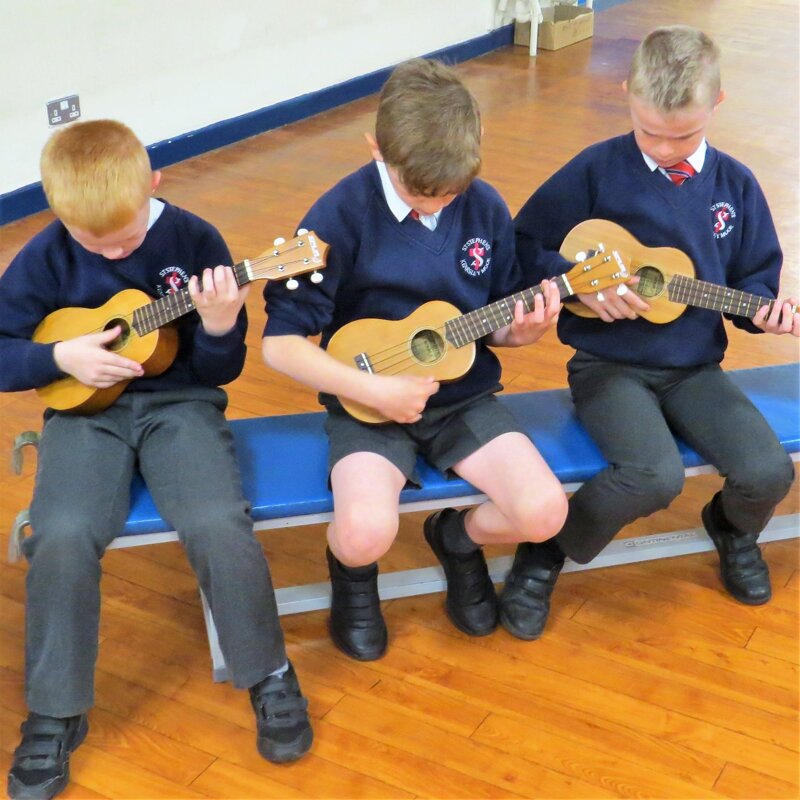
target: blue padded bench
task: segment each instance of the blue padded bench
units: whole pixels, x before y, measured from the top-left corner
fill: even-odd
[[[323,427],[324,412],[234,420],[231,424],[241,465],[245,495],[250,499],[256,530],[298,526],[330,521],[333,501],[327,486],[327,442]],[[567,491],[573,491],[605,466],[605,460],[576,418],[568,389],[502,395],[502,401],[513,411]],[[730,376],[764,414],[788,453],[800,461],[800,363],[729,372]],[[714,547],[703,530],[694,529],[613,541],[589,566],[567,562],[566,571],[700,552]],[[419,465],[423,488],[406,488],[401,495],[401,511],[408,512],[479,503],[485,498],[461,478],[449,480],[421,459]],[[111,549],[178,540],[176,534],[158,513],[141,478],[136,478],[132,488],[132,507],[123,534],[112,542]],[[437,566],[381,575],[379,587],[383,599],[440,591],[445,587],[443,573]],[[279,612],[285,614],[328,607],[331,598],[328,582],[278,589],[277,594]],[[798,513],[773,519],[760,541],[784,539],[800,535]],[[687,476],[716,471],[697,453],[679,441]],[[226,672],[210,614],[203,598],[216,680],[224,679]],[[490,571],[494,580],[502,580],[510,565],[510,556],[490,560]],[[10,546],[10,556],[21,540],[28,515],[21,513]]]

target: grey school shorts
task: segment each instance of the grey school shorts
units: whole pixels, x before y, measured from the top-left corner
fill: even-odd
[[[379,454],[395,465],[413,485],[422,485],[416,470],[417,455],[421,454],[436,468],[452,477],[451,467],[503,433],[522,432],[515,418],[492,392],[447,406],[425,409],[420,421],[408,424],[390,423],[378,425],[363,423],[350,416],[333,397],[324,397],[328,413],[325,425],[329,440],[329,470],[344,457],[357,452],[370,452]]]

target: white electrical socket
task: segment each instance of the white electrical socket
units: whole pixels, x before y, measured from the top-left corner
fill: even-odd
[[[46,105],[49,125],[51,127],[73,121],[79,118],[81,114],[79,96],[77,94],[54,100],[48,101]]]

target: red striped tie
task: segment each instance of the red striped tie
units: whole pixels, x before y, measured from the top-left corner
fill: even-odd
[[[688,161],[684,160],[664,169],[671,181],[680,187],[687,179],[693,177],[696,173],[696,171]]]
[[[412,219],[416,221],[420,221],[420,216],[419,212],[414,209],[412,209],[409,213],[409,215]]]

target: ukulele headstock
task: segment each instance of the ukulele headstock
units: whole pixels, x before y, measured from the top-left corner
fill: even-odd
[[[594,293],[615,285],[625,283],[631,276],[627,265],[618,251],[614,249],[607,254],[601,246],[589,256],[585,253],[577,253],[575,258],[584,257],[563,276],[571,294],[588,293]]]
[[[273,247],[263,252],[253,259],[243,262],[250,280],[264,279],[273,280],[287,280],[287,288],[294,290],[300,285],[294,276],[311,272],[310,281],[316,285],[323,280],[323,275],[318,271],[324,269],[329,245],[321,239],[312,231],[299,228],[297,236],[289,240],[278,238],[274,240]]]

